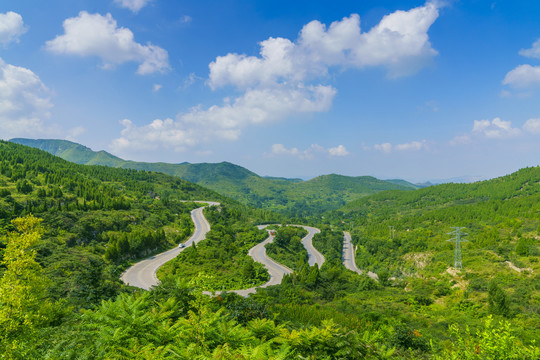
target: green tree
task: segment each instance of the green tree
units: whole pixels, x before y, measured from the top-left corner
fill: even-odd
[[[25,179],[23,180],[19,180],[16,185],[17,190],[19,193],[26,194],[32,192],[33,188],[31,184]]]
[[[507,317],[510,315],[510,310],[507,296],[505,292],[500,288],[495,280],[493,280],[489,283],[488,290],[488,301],[489,309],[490,313],[497,315],[501,315]]]
[[[509,322],[504,320],[495,323],[491,315],[485,320],[484,326],[477,331],[476,334],[472,334],[467,326],[464,332],[455,324],[451,325],[449,330],[453,338],[449,348],[443,349],[442,353],[434,357],[435,360],[492,360],[517,359],[538,359],[540,355],[540,348],[534,345],[527,346],[519,342],[514,333],[515,331]]]
[[[46,314],[49,302],[45,300],[46,288],[41,266],[35,260],[36,252],[32,247],[37,244],[41,237],[40,225],[42,220],[30,215],[23,218],[18,218],[11,221],[17,230],[9,234],[2,240],[7,243],[1,263],[6,269],[3,276],[0,280],[0,343],[0,349],[9,354],[18,351],[17,339],[23,336],[30,336],[36,328],[47,321]]]

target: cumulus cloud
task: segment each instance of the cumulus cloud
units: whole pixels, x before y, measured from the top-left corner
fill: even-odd
[[[385,153],[390,153],[394,151],[400,151],[398,152],[408,151],[412,151],[429,150],[428,142],[425,140],[420,141],[413,141],[408,143],[398,144],[394,145],[390,143],[375,144],[373,148],[378,151]]]
[[[523,56],[533,58],[540,59],[540,39],[538,39],[532,46],[530,49],[523,49],[519,51],[519,54]]]
[[[154,84],[152,90],[154,92],[159,92],[157,91],[161,90],[162,86],[161,84]]]
[[[333,148],[329,148],[328,151],[329,155],[334,156],[343,157],[341,156],[346,156],[350,154],[347,150],[343,145],[339,145],[339,146]]]
[[[317,144],[313,144],[308,148],[304,150],[300,150],[296,148],[292,148],[288,149],[282,144],[273,144],[271,148],[271,155],[282,156],[284,155],[289,156],[293,156],[303,160],[308,159],[312,159],[318,154],[323,154],[331,157],[340,156],[345,156],[350,154],[342,144],[338,146],[333,148],[325,148]]]
[[[25,26],[21,15],[14,12],[10,11],[6,13],[0,13],[0,44],[6,46],[13,42],[19,42],[19,37],[24,34],[28,30]]]
[[[162,73],[170,69],[167,51],[150,43],[142,45],[134,41],[134,36],[130,29],[118,27],[117,23],[110,14],[103,16],[99,14],[90,14],[82,10],[77,17],[69,18],[63,22],[64,34],[58,36],[54,39],[46,42],[46,50],[58,54],[77,55],[83,57],[96,56],[102,59],[104,68],[110,68],[115,65],[127,62],[136,62],[140,63],[136,73],[143,75],[158,72]]]
[[[497,117],[492,120],[474,120],[472,129],[470,133],[459,135],[453,138],[449,143],[452,146],[472,143],[476,140],[484,138],[487,139],[505,139],[514,138],[522,135],[522,130],[518,128],[514,128],[511,121],[504,121]],[[540,132],[540,119],[529,119],[523,126],[523,130],[531,133]]]
[[[502,83],[506,85],[511,85],[517,87],[528,87],[536,85],[540,85],[540,66],[533,66],[526,64],[519,66],[507,73]]]
[[[522,64],[507,73],[503,81],[503,84],[513,86],[519,88],[533,87],[534,86],[540,85],[540,66],[533,66],[529,64]],[[532,47],[528,49],[523,49],[519,51],[519,54],[529,58],[540,59],[540,38],[537,41],[533,43]]]
[[[473,126],[472,133],[493,139],[514,137],[521,134],[521,130],[517,128],[512,128],[510,121],[504,121],[497,117],[492,120],[475,120]]]
[[[540,118],[535,118],[537,119],[530,119],[525,122],[523,126],[523,129],[528,132],[534,134],[540,134]]]
[[[374,147],[375,150],[381,151],[385,153],[389,153],[392,151],[393,147],[391,143],[384,143],[380,144],[375,144]]]
[[[332,23],[328,28],[323,24],[315,20],[304,26],[295,42],[288,39],[272,37],[260,43],[260,56],[249,56],[231,53],[220,57],[210,64],[210,85],[214,88],[229,85],[244,88],[260,84],[270,84],[282,81],[301,81],[307,77],[325,75],[332,66],[363,68],[370,66],[383,66],[388,69],[390,76],[398,76],[408,74],[416,70],[437,53],[431,46],[427,32],[438,16],[437,6],[433,3],[429,3],[424,6],[407,11],[397,11],[384,17],[380,23],[367,32],[362,32],[360,28],[360,17],[355,14]]]
[[[207,109],[199,107],[193,108],[187,113],[177,115],[176,119],[155,120],[148,125],[138,127],[129,120],[123,120],[124,128],[121,133],[121,137],[113,141],[112,148],[118,151],[124,151],[130,149],[150,148],[156,149],[160,146],[174,149],[178,151],[184,150],[186,146],[193,146],[203,143],[207,143],[215,139],[230,140],[237,140],[246,126],[277,121],[288,115],[324,111],[328,109],[336,92],[332,87],[322,86],[311,86],[294,88],[284,87],[272,89],[256,89],[246,92],[243,96],[221,106],[213,106]]]
[[[287,149],[283,144],[273,144],[271,148],[271,153],[275,155],[291,155],[296,156],[302,153],[296,148]]]
[[[30,70],[25,68],[5,63],[0,57],[0,128],[2,129],[1,136],[4,139],[21,136],[35,136],[50,133],[54,131],[43,122],[50,117],[50,110],[52,106],[50,99],[50,92],[37,75]]]
[[[153,0],[114,0],[115,3],[124,8],[126,8],[130,10],[135,13],[139,11],[150,2]]]
[[[322,80],[334,68],[342,69],[381,66],[387,68],[389,76],[399,76],[409,74],[417,70],[438,53],[431,46],[427,32],[438,16],[438,9],[436,3],[428,3],[423,6],[406,11],[397,11],[384,17],[379,24],[368,31],[361,31],[359,15],[354,14],[333,23],[328,27],[318,21],[312,21],[302,28],[296,40],[270,37],[260,43],[260,52],[258,56],[232,53],[218,57],[209,64],[209,77],[207,83],[213,90],[231,85],[242,93],[235,98],[225,98],[222,104],[204,108],[198,105],[187,113],[177,115],[175,119],[157,120],[148,125],[139,126],[125,122],[121,135],[112,145],[113,149],[125,151],[152,143],[177,150],[216,139],[237,140],[246,126],[280,121],[295,116],[326,111],[330,109],[337,90]],[[323,150],[330,156],[343,156],[348,153],[344,147]]]

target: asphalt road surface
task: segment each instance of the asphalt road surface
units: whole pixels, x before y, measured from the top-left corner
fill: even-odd
[[[274,236],[269,233],[269,237],[264,241],[251,248],[248,253],[253,259],[255,261],[263,264],[267,270],[270,276],[270,280],[266,283],[260,286],[241,290],[232,291],[242,296],[246,297],[250,294],[255,293],[258,287],[263,288],[274,285],[280,284],[285,274],[290,274],[294,271],[267,256],[265,246],[268,244],[273,242]],[[259,228],[264,228],[264,226],[260,226]]]
[[[355,272],[362,275],[364,271],[357,268],[355,261],[355,255],[354,246],[353,246],[350,233],[346,231],[344,231],[343,253],[342,256],[343,263],[346,268]],[[378,280],[378,275],[372,272],[367,272],[368,276],[375,280]]]
[[[203,214],[204,207],[219,205],[219,203],[212,202],[196,201],[209,204],[208,205],[192,210],[191,215],[194,225],[194,233],[185,243],[183,248],[177,247],[139,262],[130,267],[122,274],[121,279],[126,284],[146,290],[150,290],[154,286],[158,285],[159,281],[156,274],[158,269],[164,264],[174,258],[186,248],[205,239],[206,235],[210,230],[210,225]],[[231,290],[246,298],[249,294],[255,293],[258,287],[262,288],[280,284],[284,276],[293,272],[291,269],[279,263],[267,256],[265,245],[274,241],[274,236],[269,233],[269,237],[264,241],[251,248],[248,253],[255,261],[263,264],[267,270],[270,276],[270,280],[266,283],[260,286],[241,290]],[[299,225],[292,225],[302,227],[308,231],[308,234],[301,240],[308,253],[310,266],[317,264],[320,268],[325,260],[324,256],[312,246],[313,235],[320,232],[320,230],[312,227]],[[261,230],[265,226],[258,226]],[[205,291],[204,293],[210,295],[211,293]]]
[[[186,247],[182,248],[176,247],[167,251],[148,258],[137,263],[130,267],[122,274],[121,279],[126,284],[146,290],[150,290],[154,286],[158,285],[159,281],[156,274],[158,269],[167,262],[174,258],[186,248],[205,239],[206,233],[210,230],[210,226],[203,214],[204,207],[209,206],[219,205],[219,203],[212,202],[196,201],[196,202],[209,204],[191,211],[191,215],[194,225],[194,234],[184,243]]]
[[[317,264],[320,269],[325,261],[324,257],[319,251],[315,249],[312,243],[313,237],[316,233],[320,233],[319,229],[313,227],[298,225],[293,226],[298,226],[303,228],[308,231],[308,235],[307,235],[302,239],[302,243],[306,249],[308,253],[308,262],[310,266]]]
[[[230,292],[234,292],[246,298],[250,294],[255,293],[257,288],[263,288],[274,285],[280,284],[284,276],[284,275],[294,273],[291,269],[286,266],[279,263],[267,256],[265,246],[268,244],[273,242],[274,236],[270,234],[268,238],[264,241],[251,248],[248,253],[253,259],[255,261],[263,264],[267,270],[270,276],[270,280],[266,283],[260,286],[250,288],[241,290],[233,290]],[[295,226],[302,227],[308,231],[308,234],[301,240],[308,253],[310,267],[317,263],[319,267],[324,263],[325,259],[323,255],[313,247],[312,242],[314,234],[319,233],[320,230],[312,227],[297,225],[290,225]],[[268,225],[260,225],[259,230],[264,228]]]

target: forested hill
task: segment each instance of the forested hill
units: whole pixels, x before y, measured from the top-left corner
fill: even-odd
[[[239,210],[245,221],[280,221],[277,217],[267,211],[250,209],[213,191],[173,176],[160,173],[98,166],[87,166],[72,163],[41,150],[9,142],[0,141],[0,239],[3,231],[12,230],[11,219],[32,214],[42,219],[45,230],[37,256],[54,284],[50,289],[54,297],[63,298],[78,306],[90,305],[101,299],[115,295],[120,286],[119,277],[123,265],[156,252],[165,250],[186,239],[194,228],[189,214],[193,208],[201,206],[188,201],[193,200],[216,201]],[[0,241],[0,263],[3,255],[3,245]]]
[[[352,177],[337,175],[324,175],[308,181],[302,181],[298,179],[289,179],[266,177],[262,177],[240,166],[228,162],[191,164],[187,163],[176,164],[127,161],[114,156],[104,151],[95,152],[85,146],[64,140],[35,140],[18,138],[9,141],[41,149],[76,163],[91,165],[102,165],[114,167],[163,172],[206,187],[246,204],[262,208],[280,211],[293,216],[302,216],[318,214],[329,210],[336,209],[348,202],[383,190],[408,190],[417,189],[415,185],[402,180],[385,181],[366,176],[360,177]]]
[[[412,192],[387,192],[376,194],[350,203],[340,209],[347,213],[361,211],[372,212],[377,209],[388,214],[402,212],[407,210],[420,209],[424,212],[429,209],[438,209],[458,205],[469,205],[486,203],[499,204],[504,200],[520,199],[524,201],[534,201],[540,192],[540,166],[522,169],[509,175],[489,180],[468,184],[459,184],[451,183],[432,186]]]
[[[400,242],[407,244],[409,250],[426,250],[450,237],[446,234],[454,227],[466,227],[471,239],[471,245],[488,248],[503,254],[511,254],[517,243],[526,244],[537,242],[540,234],[540,166],[522,169],[506,176],[470,184],[444,184],[408,192],[386,191],[351,202],[332,215],[341,220],[345,220],[358,236],[384,242],[385,246],[380,248],[382,262],[378,266],[383,268],[392,262],[392,257],[397,256],[398,252],[393,252],[391,256],[387,256],[389,231],[389,227],[393,227]]]
[[[12,230],[11,219],[32,214],[43,219],[44,231],[43,240],[38,249],[38,258],[52,284],[48,289],[52,298],[65,299],[71,305],[86,307],[117,294],[120,287],[118,265],[167,249],[191,235],[192,227],[189,211],[198,205],[183,200],[212,200],[228,202],[226,198],[212,191],[178,178],[163,174],[98,166],[85,166],[72,163],[40,150],[0,140],[0,240],[3,232]],[[0,263],[2,260],[4,243],[0,242]],[[0,274],[4,271],[0,265]]]

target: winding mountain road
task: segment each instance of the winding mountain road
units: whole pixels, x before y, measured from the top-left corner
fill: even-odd
[[[267,270],[270,276],[270,280],[265,284],[247,289],[239,290],[231,290],[234,292],[242,296],[246,297],[250,294],[255,293],[257,288],[263,288],[274,285],[280,284],[284,276],[284,275],[293,273],[293,270],[267,256],[265,246],[268,244],[273,242],[274,237],[269,230],[269,237],[264,241],[251,248],[248,253],[253,259],[255,261],[263,264]],[[308,234],[301,240],[308,253],[308,262],[310,266],[317,264],[320,268],[325,261],[325,259],[323,255],[313,247],[312,242],[314,234],[319,233],[319,229],[307,226],[297,225],[289,225],[292,226],[301,227],[308,231]],[[260,225],[258,229],[262,229],[269,225]]]
[[[301,227],[308,231],[308,235],[307,235],[302,239],[302,243],[306,249],[308,253],[308,262],[310,266],[317,264],[319,268],[323,265],[325,261],[325,257],[317,250],[315,248],[312,243],[313,237],[316,233],[320,233],[320,230],[316,228],[308,226],[296,225],[292,225],[295,226]]]
[[[185,247],[177,247],[148,258],[137,263],[130,267],[122,274],[121,279],[126,284],[146,290],[158,285],[157,270],[167,262],[173,259],[184,250],[188,247],[198,243],[206,238],[206,234],[210,231],[210,225],[204,216],[203,209],[208,206],[218,206],[220,203],[201,201],[194,202],[208,204],[191,211],[191,215],[194,225],[194,234],[184,243]],[[274,237],[269,230],[269,237],[249,250],[248,255],[252,257],[254,261],[261,263],[265,266],[270,276],[270,280],[265,284],[255,287],[239,290],[229,290],[247,298],[249,294],[255,293],[257,288],[263,288],[274,285],[280,284],[284,276],[293,272],[290,268],[279,263],[267,256],[265,246],[273,241]],[[290,225],[301,227],[308,231],[308,234],[301,240],[308,253],[308,262],[310,266],[317,264],[320,268],[325,261],[324,256],[317,250],[313,246],[312,241],[315,234],[320,232],[318,228],[300,225]],[[264,228],[268,225],[260,225],[259,230]],[[210,295],[211,292],[203,292]]]
[[[346,268],[359,274],[363,274],[365,272],[357,268],[355,261],[355,252],[350,233],[346,231],[344,231],[343,253],[342,256],[343,263]],[[378,277],[375,273],[368,271],[367,274],[368,276],[377,281],[378,281]]]
[[[284,275],[294,273],[291,269],[286,266],[279,263],[267,256],[265,246],[268,244],[273,242],[274,238],[270,230],[269,233],[269,237],[262,242],[256,245],[249,250],[248,254],[255,261],[263,264],[267,270],[270,276],[270,280],[264,284],[259,286],[241,290],[234,290],[232,291],[246,298],[250,294],[255,293],[257,288],[263,288],[274,285],[280,284],[284,276]],[[265,228],[268,225],[263,225],[258,227],[261,229]]]
[[[194,202],[209,204],[195,209],[191,211],[191,215],[194,225],[194,234],[184,243],[185,247],[181,248],[177,247],[156,255],[150,257],[135,264],[129,268],[122,274],[121,279],[125,284],[137,287],[146,290],[150,290],[153,286],[157,286],[159,282],[156,274],[158,269],[167,262],[173,259],[186,248],[205,239],[207,231],[210,231],[210,225],[203,214],[203,209],[207,206],[216,206],[220,203],[201,201]]]

